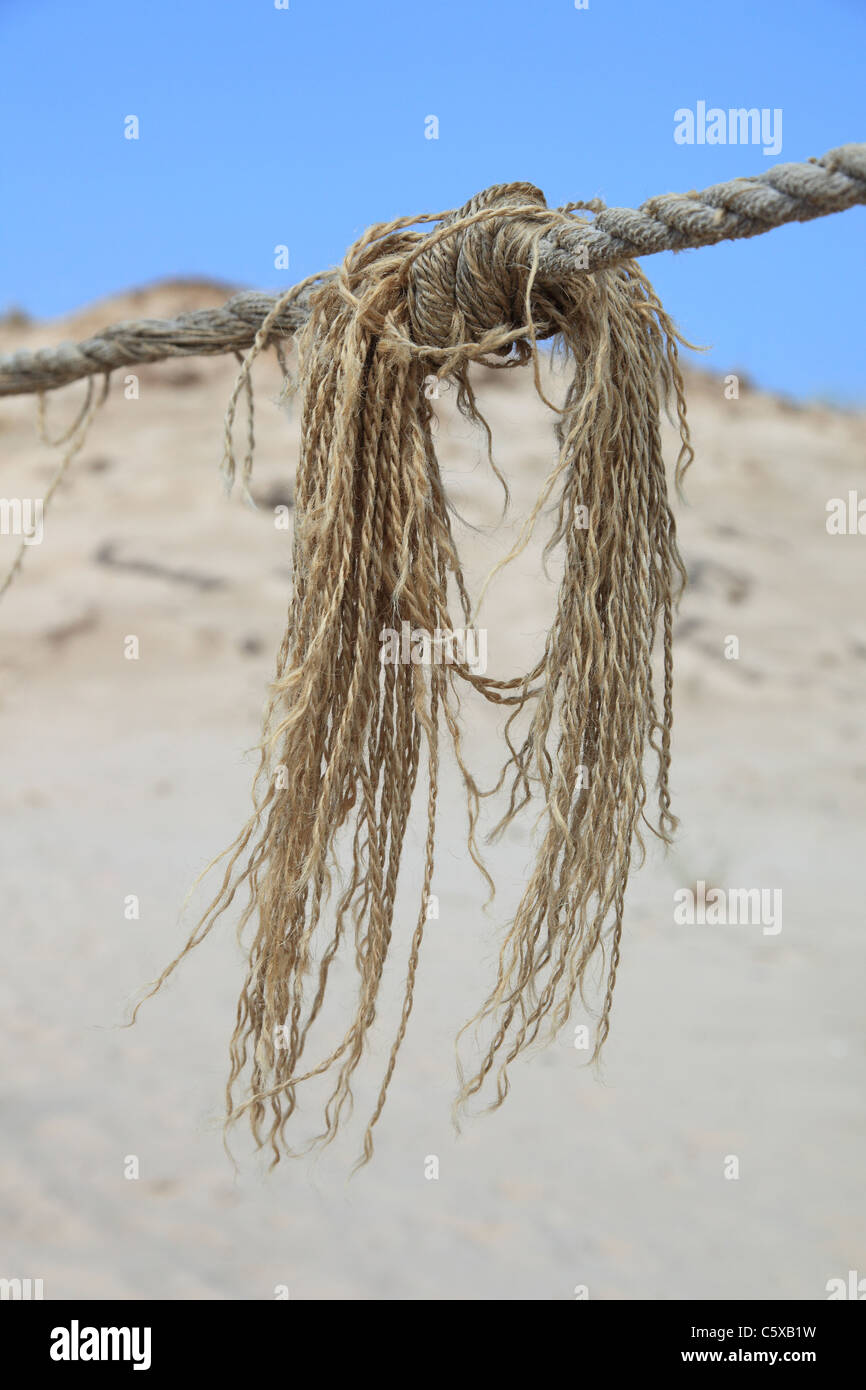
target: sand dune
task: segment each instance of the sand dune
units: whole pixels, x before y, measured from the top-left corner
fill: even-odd
[[[827,534],[826,502],[866,490],[866,417],[783,401],[741,383],[739,399],[726,400],[723,378],[689,372],[690,417],[697,455],[676,517],[691,581],[677,620],[674,785],[682,833],[668,857],[655,850],[632,882],[613,1026],[600,1079],[565,1030],[557,1045],[515,1065],[507,1106],[452,1133],[453,1037],[487,992],[501,930],[515,904],[531,855],[531,819],[488,852],[500,893],[486,913],[484,886],[468,860],[456,776],[448,767],[436,887],[441,907],[425,943],[413,1017],[370,1167],[346,1183],[396,1022],[424,838],[413,826],[405,859],[405,900],[376,1043],[362,1070],[355,1126],[322,1156],[264,1174],[238,1135],[239,1177],[223,1155],[220,1128],[226,1054],[243,963],[227,921],[128,1030],[119,1030],[129,998],[177,951],[181,902],[200,869],[233,838],[247,812],[259,718],[286,612],[290,537],[274,527],[272,507],[290,499],[297,452],[293,419],[275,403],[279,378],[270,360],[258,371],[256,513],[224,498],[219,480],[222,416],[236,367],[233,359],[169,363],[140,370],[140,398],[127,401],[118,379],[0,613],[4,891],[2,1230],[0,1274],[44,1279],[45,1297],[270,1298],[281,1284],[296,1298],[570,1299],[582,1284],[594,1298],[824,1298],[827,1280],[866,1267],[862,1200],[864,1047],[862,843],[866,789],[866,536]],[[463,518],[456,532],[474,585],[506,550],[552,459],[551,421],[526,372],[479,372],[479,389],[515,499],[507,521],[479,439],[442,396],[438,440],[445,480]],[[486,611],[492,668],[512,675],[539,651],[556,592],[541,570],[542,533],[492,589]],[[133,292],[51,325],[0,321],[0,352],[80,337],[119,317],[163,316],[223,299],[227,287],[181,281]],[[701,881],[713,887],[781,889],[783,928],[675,924],[673,893]],[[35,438],[33,401],[0,401],[4,496],[40,496],[56,460]],[[471,757],[484,775],[497,768],[500,720],[466,702]],[[83,388],[70,387],[49,403],[57,431],[76,410]],[[425,1179],[426,1156],[439,1156],[439,1180]],[[136,635],[141,658],[125,660],[124,640]],[[123,915],[129,894],[141,901],[138,921]],[[0,537],[0,563],[12,558],[14,539]]]

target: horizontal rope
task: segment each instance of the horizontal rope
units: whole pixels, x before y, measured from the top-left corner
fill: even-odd
[[[847,144],[809,162],[780,164],[759,175],[731,180],[698,192],[652,196],[637,209],[604,208],[598,203],[566,205],[565,211],[587,208],[596,214],[592,223],[580,220],[551,228],[538,242],[538,274],[549,281],[578,269],[590,271],[612,266],[624,260],[670,250],[676,251],[756,236],[785,223],[806,221],[866,203],[866,144]],[[178,357],[220,354],[248,349],[276,304],[287,296],[248,291],[231,297],[222,307],[192,311],[169,320],[146,319],[119,323],[82,342],[0,356],[0,396],[44,391],[120,368]],[[268,341],[289,338],[301,328],[309,315],[309,299],[318,284],[304,281],[292,301],[285,303],[268,327]],[[312,279],[321,285],[337,272],[327,272]]]

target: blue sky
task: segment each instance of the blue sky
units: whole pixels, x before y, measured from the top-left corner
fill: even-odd
[[[345,246],[371,221],[455,206],[487,184],[526,178],[543,188],[550,204],[599,195],[610,204],[635,205],[650,194],[698,187],[866,138],[863,57],[866,47],[866,0],[593,0],[580,12],[571,0],[293,0],[281,11],[269,0],[82,0],[0,0],[2,163],[0,170],[0,311],[13,305],[46,317],[163,276],[202,275],[263,288],[280,288],[339,259]],[[759,384],[795,395],[866,403],[862,325],[866,209],[858,208],[815,223],[784,228],[754,240],[643,262],[668,309],[690,339],[711,345],[709,365],[748,372]],[[782,153],[767,157],[754,145],[677,145],[673,113],[700,101],[710,106],[782,109]],[[274,246],[289,247],[289,270],[274,269]],[[124,139],[124,117],[139,117],[140,139]],[[439,139],[425,139],[425,117],[438,117]]]

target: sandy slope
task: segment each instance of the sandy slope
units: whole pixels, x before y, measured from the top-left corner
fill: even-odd
[[[409,837],[403,898],[379,1032],[358,1088],[357,1126],[322,1157],[263,1176],[239,1139],[240,1177],[225,1160],[219,1131],[226,1053],[242,962],[228,922],[203,946],[130,1032],[117,1029],[129,998],[176,950],[179,906],[198,870],[231,840],[246,813],[260,708],[285,616],[289,545],[267,508],[290,496],[296,453],[293,422],[272,403],[278,381],[269,362],[259,372],[257,514],[223,500],[217,472],[222,414],[235,363],[194,361],[143,369],[138,402],[116,387],[2,610],[3,1011],[2,1276],[44,1278],[46,1296],[269,1298],[281,1283],[297,1298],[570,1298],[581,1283],[593,1298],[823,1297],[827,1279],[866,1266],[863,1206],[863,816],[866,797],[864,537],[827,535],[825,502],[866,486],[864,417],[797,407],[747,389],[728,402],[720,379],[689,375],[691,421],[698,454],[677,519],[692,580],[679,617],[674,784],[683,832],[667,859],[657,853],[633,880],[614,1022],[601,1081],[585,1067],[568,1029],[556,1046],[515,1066],[507,1107],[452,1134],[453,1038],[489,985],[500,929],[515,904],[531,851],[529,829],[516,829],[488,854],[500,891],[492,911],[466,856],[455,777],[448,769],[436,885],[442,914],[427,932],[414,1014],[370,1168],[345,1182],[396,1021],[423,842],[420,826]],[[501,502],[475,434],[441,401],[440,452],[450,490],[469,523],[457,532],[475,583],[510,541],[551,459],[550,420],[524,373],[486,373],[481,387],[516,504],[506,525],[495,529]],[[491,666],[511,672],[538,651],[554,599],[533,546],[490,594]],[[695,882],[783,889],[783,928],[673,926],[672,893]],[[219,301],[219,286],[163,285],[95,307],[60,325],[0,325],[0,351],[84,335],[107,321]],[[0,402],[4,496],[39,496],[52,472],[52,454],[35,441],[32,401]],[[489,772],[498,754],[496,719],[467,710],[473,761]],[[81,388],[69,388],[50,405],[58,427],[75,408]],[[127,894],[141,898],[141,920],[124,920]],[[139,637],[141,660],[124,660],[124,637]],[[723,658],[727,635],[739,636],[740,660]],[[140,1180],[124,1179],[126,1156],[138,1156]],[[724,1178],[726,1156],[739,1157],[740,1179]],[[439,1181],[423,1176],[429,1154],[440,1159]]]

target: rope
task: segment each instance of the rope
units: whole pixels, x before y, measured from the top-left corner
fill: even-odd
[[[557,283],[577,270],[592,271],[665,250],[679,251],[758,235],[789,222],[803,222],[866,203],[866,144],[846,144],[808,162],[780,164],[757,176],[735,179],[700,191],[651,197],[637,209],[606,208],[598,201],[565,204],[537,241],[537,285],[554,293]],[[111,372],[117,368],[179,357],[236,352],[251,348],[267,319],[267,337],[276,342],[296,335],[310,316],[312,294],[337,276],[333,271],[314,276],[279,296],[254,291],[237,294],[221,307],[190,312],[171,320],[123,321],[80,343],[0,356],[0,396],[51,390],[82,378]],[[455,217],[451,212],[401,220],[401,227]],[[522,204],[497,210],[523,220],[535,214]],[[545,206],[543,196],[528,183],[505,186],[531,193],[530,201]],[[501,223],[490,227],[491,239],[501,236]],[[573,214],[582,210],[595,214],[592,222]],[[422,239],[427,244],[437,239],[436,230]],[[488,190],[472,203],[487,199],[494,190]]]
[[[676,824],[670,793],[674,609],[685,575],[669,501],[660,419],[675,408],[680,433],[677,484],[692,459],[676,330],[635,257],[743,237],[866,202],[866,145],[850,145],[805,165],[786,165],[703,192],[652,198],[635,211],[577,202],[552,210],[532,183],[496,184],[454,211],[371,226],[350,248],[340,266],[274,296],[248,294],[173,321],[122,324],[85,343],[0,361],[0,392],[37,391],[44,438],[44,390],[121,367],[171,356],[231,352],[242,358],[225,423],[223,471],[228,488],[236,476],[232,423],[242,395],[250,410],[241,484],[247,495],[254,447],[251,369],[259,353],[296,335],[300,438],[292,545],[293,590],[262,732],[253,813],[225,854],[221,886],[180,952],[144,995],[154,994],[236,901],[244,903],[237,930],[254,927],[230,1045],[227,1119],[247,1118],[257,1144],[281,1159],[309,1080],[330,1085],[321,1128],[306,1147],[329,1143],[352,1110],[353,1085],[379,1010],[380,987],[405,939],[396,905],[404,843],[420,784],[426,783],[426,834],[414,929],[405,959],[402,1008],[358,1162],[368,1161],[413,1007],[434,877],[442,746],[460,773],[467,814],[466,854],[493,888],[477,844],[483,798],[505,792],[499,834],[538,796],[544,804],[534,862],[499,952],[495,978],[475,1017],[474,1073],[460,1077],[459,1109],[485,1094],[494,1109],[508,1096],[510,1064],[537,1042],[557,1036],[578,998],[597,1015],[594,1061],[608,1038],[633,850],[643,851],[645,826],[669,843]],[[547,548],[561,547],[562,575],[552,621],[534,665],[522,673],[493,675],[470,655],[479,636],[436,451],[435,414],[425,387],[431,372],[455,385],[457,407],[493,441],[474,394],[471,367],[480,359],[500,368],[530,362],[543,400],[537,341],[558,336],[573,370],[563,403],[554,405],[557,458],[502,569],[525,549],[543,510],[556,517]],[[507,707],[504,761],[496,787],[481,789],[470,767],[459,714],[467,688],[498,708]],[[353,960],[358,981],[354,1011],[327,1044],[318,1029],[331,1005],[331,966]],[[99,402],[88,380],[85,403],[57,444],[67,449],[45,500],[59,483]],[[660,632],[664,655],[656,668],[652,654]],[[407,631],[422,649],[402,651]]]
[[[670,794],[674,605],[684,577],[668,496],[660,417],[667,404],[680,421],[679,481],[691,460],[676,330],[635,260],[587,275],[575,262],[556,280],[541,270],[541,242],[574,226],[569,211],[550,209],[532,184],[493,186],[423,234],[409,218],[368,229],[348,251],[338,271],[315,291],[294,364],[300,449],[296,473],[290,608],[264,721],[251,816],[223,857],[222,884],[181,950],[148,990],[153,995],[235,904],[242,904],[238,931],[250,944],[230,1050],[227,1121],[245,1120],[274,1160],[332,1140],[351,1112],[353,1089],[380,1006],[381,986],[402,951],[403,1003],[358,1161],[368,1162],[412,1013],[433,892],[443,749],[462,783],[467,819],[465,853],[493,890],[478,841],[483,798],[504,790],[499,833],[538,795],[544,804],[537,855],[501,948],[497,977],[474,1020],[479,1046],[471,1075],[461,1077],[460,1107],[484,1093],[494,1107],[508,1094],[508,1068],[521,1052],[561,1027],[576,997],[597,993],[596,1059],[609,1030],[633,844],[641,848],[642,825],[668,841],[675,825]],[[436,451],[436,415],[425,387],[432,372],[451,381],[458,409],[485,433],[492,464],[492,434],[475,397],[471,367],[479,358],[501,368],[531,362],[543,398],[537,339],[557,335],[574,371],[562,404],[552,404],[558,454],[505,565],[524,550],[543,511],[557,516],[548,548],[563,547],[562,579],[549,631],[528,671],[491,674],[477,655],[480,636]],[[473,775],[459,711],[470,693],[508,712],[499,785],[484,790]],[[426,801],[426,834],[411,937],[397,896],[408,826],[419,796]],[[335,1020],[331,966],[355,968],[358,989],[342,1023],[327,1042],[322,1011]],[[226,424],[224,465],[228,481],[235,474],[230,413],[247,389],[251,364],[268,342],[265,322],[238,375]],[[309,1082],[330,1086],[317,1136],[305,1141],[301,1113]],[[663,660],[653,668],[654,638],[663,627]]]

